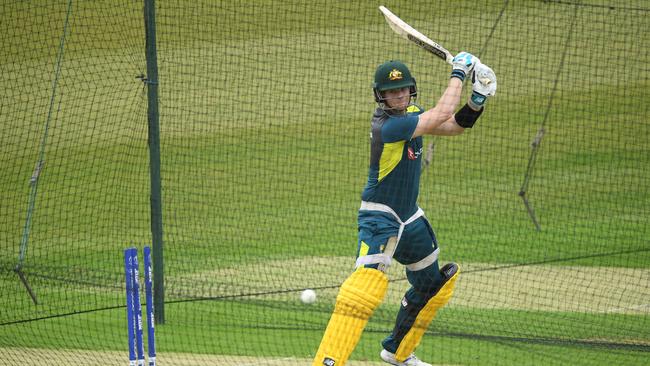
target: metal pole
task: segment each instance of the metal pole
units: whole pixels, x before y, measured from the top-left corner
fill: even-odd
[[[151,194],[150,198],[151,216],[152,247],[155,320],[157,324],[164,324],[164,278],[163,245],[162,202],[161,194],[160,153],[160,139],[158,97],[158,72],[156,42],[155,0],[144,0],[144,16],[146,36],[146,51],[147,73],[146,82],[148,89],[148,140],[150,155],[150,174]]]

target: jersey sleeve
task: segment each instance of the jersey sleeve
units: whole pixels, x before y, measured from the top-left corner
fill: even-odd
[[[392,142],[404,140],[409,141],[413,135],[419,120],[419,115],[413,114],[408,114],[410,115],[395,117],[396,116],[391,116],[382,128],[382,137],[384,142]]]

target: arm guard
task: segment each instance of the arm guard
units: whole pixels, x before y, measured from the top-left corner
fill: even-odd
[[[473,110],[468,104],[465,104],[454,116],[457,124],[464,128],[472,128],[475,123],[480,116],[483,112],[484,108],[482,108],[478,111]]]

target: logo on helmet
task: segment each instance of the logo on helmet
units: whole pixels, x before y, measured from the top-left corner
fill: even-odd
[[[389,74],[389,80],[393,81],[396,80],[400,80],[403,78],[402,73],[402,72],[396,69],[393,69]]]

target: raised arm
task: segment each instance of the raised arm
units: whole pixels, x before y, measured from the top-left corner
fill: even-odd
[[[488,96],[494,95],[496,88],[496,78],[490,68],[480,63],[479,59],[468,53],[462,52],[454,58],[451,76],[447,88],[435,106],[419,116],[418,124],[412,137],[417,137],[425,134],[434,135],[444,135],[448,136],[462,134],[466,128],[471,128],[483,111],[483,106]],[[473,75],[478,72],[481,77],[473,80],[473,92],[467,104],[457,111],[462,91],[463,83],[465,76]],[[490,85],[484,85],[478,80],[488,80]]]
[[[418,123],[412,138],[427,134],[432,135],[457,135],[463,132],[464,128],[455,123],[454,114],[459,104],[462,90],[463,82],[459,77],[451,77],[445,91],[436,104],[434,108],[428,110],[420,115]]]

